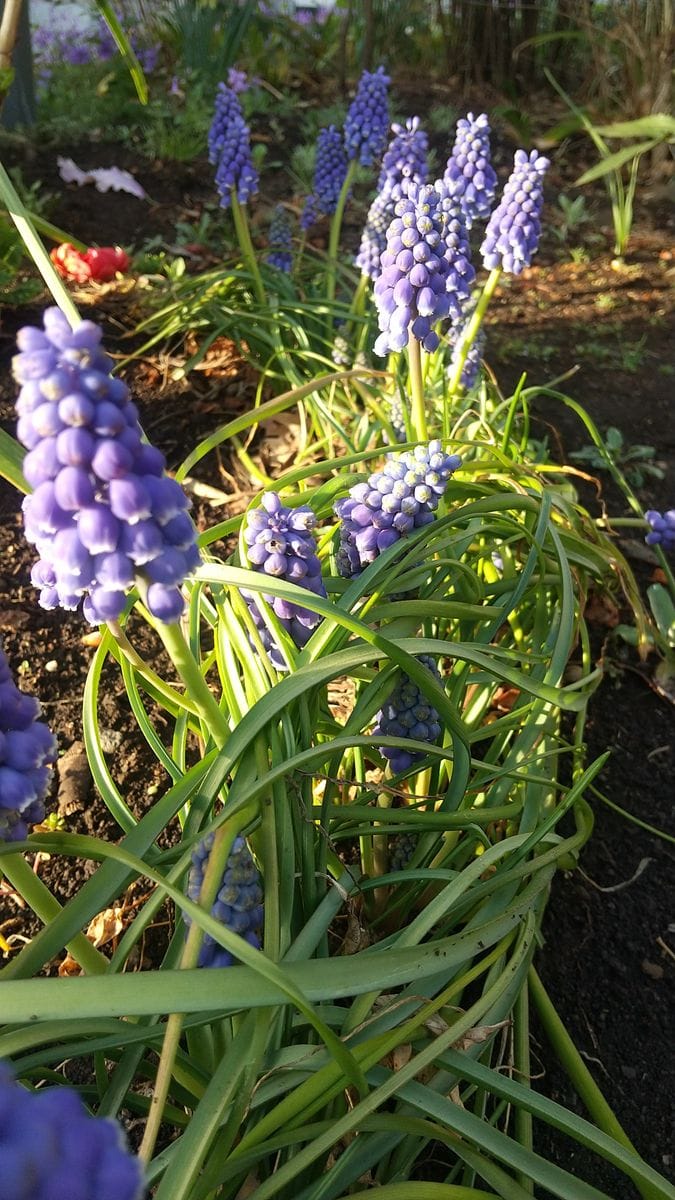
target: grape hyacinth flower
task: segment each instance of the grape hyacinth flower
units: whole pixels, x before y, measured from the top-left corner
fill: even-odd
[[[403,675],[377,716],[374,734],[413,739],[431,744],[437,740],[441,732],[441,727],[438,712],[429,702],[420,688],[407,674]],[[417,752],[411,752],[397,747],[382,747],[379,752],[389,761],[393,775],[407,770],[422,756]],[[439,682],[441,678],[435,659],[426,655],[418,655],[417,660],[425,666]]]
[[[478,377],[487,339],[486,331],[481,324],[467,352],[463,363],[459,382],[460,386],[468,391],[473,387]],[[462,318],[452,326],[449,332],[449,339],[452,350],[452,356],[447,372],[448,377],[452,379],[459,368],[459,363],[464,351],[464,344],[475,308],[475,303],[469,305]]]
[[[389,409],[389,420],[396,442],[400,444],[408,441],[404,416],[403,403],[400,395],[397,394],[391,401]]]
[[[221,883],[211,910],[211,915],[227,929],[238,934],[256,949],[260,949],[263,920],[263,893],[260,876],[245,839],[237,836],[230,851]],[[186,890],[189,898],[198,903],[208,859],[213,845],[214,835],[210,833],[194,850]],[[233,955],[206,933],[202,939],[197,966],[202,967],[228,967],[237,962]],[[188,929],[192,922],[186,914],[185,922]]]
[[[481,249],[484,266],[490,270],[501,268],[509,274],[519,275],[525,267],[529,267],[538,247],[541,230],[540,217],[543,204],[543,180],[550,163],[534,149],[529,154],[520,148],[515,153],[513,171],[505,186],[501,201],[490,217]]]
[[[320,130],[318,135],[313,190],[316,206],[319,211],[327,215],[333,215],[336,210],[340,194],[346,177],[348,166],[342,134],[332,125]]]
[[[281,203],[275,207],[269,231],[269,238],[270,252],[267,256],[267,262],[272,266],[285,273],[290,273],[292,266],[292,230],[290,214]]]
[[[272,577],[295,583],[320,597],[326,597],[313,531],[316,525],[316,516],[307,505],[291,508],[285,507],[276,493],[268,492],[262,495],[260,508],[249,511],[243,534],[251,567]],[[265,599],[296,646],[302,649],[321,620],[319,615],[293,602],[265,594]],[[243,593],[271,663],[280,671],[288,668],[279,648],[268,629],[253,596]]]
[[[31,575],[43,608],[81,609],[88,622],[100,623],[120,617],[128,589],[140,580],[148,610],[160,621],[177,622],[185,606],[179,587],[200,562],[195,528],[186,510],[191,504],[179,484],[165,474],[165,457],[156,447],[143,442],[137,409],[123,380],[111,377],[112,360],[100,349],[101,331],[92,321],[81,321],[74,330],[58,307],[44,312],[44,329],[28,326],[19,330],[13,368],[21,387],[16,406],[18,416],[17,437],[28,451],[23,463],[24,476],[33,491],[23,501],[25,533],[40,555]]]
[[[396,202],[395,215],[387,232],[387,246],[381,257],[381,272],[375,282],[373,291],[381,333],[374,343],[374,353],[383,356],[392,351],[401,351],[413,336],[426,350],[433,353],[440,341],[432,325],[448,315],[459,317],[467,300],[474,275],[469,259],[469,251],[456,204],[449,196],[441,180],[434,185],[410,185],[407,195]]]
[[[646,543],[650,545],[661,545],[666,553],[675,551],[675,508],[666,511],[662,514],[656,510],[649,510],[644,514],[651,528],[645,539]]]
[[[394,135],[385,152],[377,185],[378,193],[386,192],[396,199],[405,194],[408,180],[420,185],[426,182],[428,174],[427,156],[428,152],[428,137],[420,125],[420,118],[415,116],[407,119],[405,126],[395,123],[390,127]]]
[[[305,199],[299,222],[302,230],[306,231],[316,222],[318,215],[317,202],[316,198],[313,194],[309,194]]]
[[[49,784],[50,768],[57,756],[56,740],[46,724],[39,720],[40,706],[36,699],[20,691],[13,680],[4,651],[0,643],[0,841],[22,841],[27,835],[29,825],[41,822],[44,818],[44,798]]]
[[[459,456],[444,454],[440,441],[434,440],[426,446],[421,445],[410,451],[388,455],[384,467],[371,475],[367,481],[354,485],[346,498],[337,501],[334,507],[340,522],[337,561],[340,574],[346,578],[357,575],[400,538],[430,523],[452,473],[462,464]]]
[[[395,199],[387,192],[377,194],[370,206],[355,262],[362,274],[373,280],[377,278],[381,269],[380,264],[381,256],[386,248],[387,231],[394,216]]]
[[[496,193],[497,177],[490,162],[490,127],[485,112],[475,117],[470,111],[466,118],[462,118],[457,122],[455,142],[443,178],[451,194],[459,200],[466,228],[470,230],[475,222],[489,216]]]
[[[127,1150],[121,1128],[115,1120],[90,1116],[76,1090],[68,1087],[46,1087],[30,1092],[14,1081],[7,1064],[0,1062],[0,1155],[2,1179],[0,1190],[3,1200],[73,1200],[74,1195],[79,1200],[141,1200],[144,1190],[142,1163]]]
[[[230,207],[233,191],[241,204],[258,191],[258,175],[252,163],[249,129],[244,119],[239,100],[233,89],[220,82],[217,92],[214,115],[208,136],[209,161],[216,166],[216,185],[221,198],[221,208]]]
[[[387,91],[390,80],[381,65],[374,73],[364,71],[358,85],[356,95],[349,108],[345,122],[344,131],[345,148],[349,160],[358,159],[361,165],[368,167],[379,158],[385,148],[389,126],[388,101]]]

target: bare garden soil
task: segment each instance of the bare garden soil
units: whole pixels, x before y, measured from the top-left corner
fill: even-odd
[[[639,1150],[654,1167],[672,1177],[675,1080],[672,987],[675,963],[674,846],[633,825],[599,800],[593,801],[596,825],[577,872],[557,876],[545,919],[537,969],[588,1065]],[[670,508],[674,503],[675,425],[673,418],[673,280],[672,232],[654,211],[640,211],[632,254],[623,270],[613,270],[606,240],[591,249],[588,262],[575,263],[559,256],[554,237],[545,238],[539,265],[503,288],[491,311],[487,362],[506,395],[526,369],[530,386],[578,369],[560,387],[586,407],[602,431],[616,425],[627,443],[654,444],[666,480],[649,480],[638,490],[645,507]],[[116,839],[120,833],[94,790],[82,752],[81,697],[96,638],[78,615],[41,611],[29,579],[33,553],[23,537],[18,495],[0,480],[0,636],[22,687],[40,697],[47,718],[58,732],[62,752],[51,802],[70,830]],[[673,707],[652,686],[650,663],[640,665],[612,634],[612,625],[625,618],[618,595],[616,612],[600,605],[591,617],[597,651],[606,666],[606,679],[593,700],[587,730],[589,756],[613,750],[599,786],[608,797],[643,821],[671,832],[675,765]],[[103,143],[68,149],[83,168],[115,164],[132,168],[152,199],[146,202],[121,194],[100,196],[89,188],[62,188],[56,170],[56,149],[35,157],[14,150],[28,181],[38,178],[60,197],[48,217],[86,242],[134,245],[159,233],[173,246],[176,220],[195,221],[204,203],[212,202],[211,175],[205,162],[162,166]],[[126,362],[121,371],[131,386],[148,436],[165,451],[171,469],[197,440],[252,403],[256,379],[226,342],[188,380],[172,378],[178,349],[162,347]],[[117,782],[134,814],[143,812],[167,781],[131,721],[119,675],[108,669],[101,691],[103,744]],[[200,527],[238,511],[251,495],[251,482],[223,455],[210,455],[196,471],[195,516]],[[124,360],[141,343],[127,336],[140,316],[139,289],[90,286],[76,294],[82,309],[105,325],[107,349]],[[533,438],[546,439],[553,458],[563,465],[590,440],[576,416],[559,401],[543,396],[533,402]],[[621,1200],[636,1195],[622,1177],[543,1127],[536,1131],[538,1149]],[[17,327],[40,322],[44,298],[29,307],[0,309],[0,422],[13,433],[14,387],[9,369]],[[532,1049],[536,1085],[554,1099],[583,1111],[538,1032]],[[573,477],[583,501],[596,514],[628,515],[625,502],[604,473],[589,471],[591,478]],[[94,867],[89,862],[43,860],[35,867],[61,901],[73,894]],[[37,928],[9,890],[0,893],[0,932],[17,946]],[[166,942],[166,927],[160,924],[147,935],[137,966],[152,967]],[[655,564],[642,557],[639,539],[622,543],[644,584],[654,578]],[[212,250],[192,245],[187,259],[196,266],[212,264]],[[228,502],[212,508],[208,486],[228,495]],[[145,643],[144,654],[160,656],[158,647]],[[264,442],[255,449],[266,462]]]

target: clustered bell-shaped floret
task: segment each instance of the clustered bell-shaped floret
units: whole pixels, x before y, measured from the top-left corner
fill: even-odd
[[[348,111],[344,128],[344,139],[348,160],[358,159],[362,166],[369,166],[380,157],[385,147],[389,128],[388,97],[388,86],[391,80],[385,73],[383,67],[379,67],[374,73],[364,71],[359,82],[355,97]]]
[[[487,336],[484,326],[481,325],[468,350],[460,378],[460,386],[468,391],[473,387],[478,378],[486,344]],[[475,304],[468,307],[462,318],[451,327],[449,333],[449,340],[453,351],[447,373],[449,378],[453,377],[462,352]]]
[[[474,223],[489,216],[496,192],[497,178],[490,161],[490,127],[485,112],[476,117],[469,112],[466,118],[462,118],[457,122],[455,143],[444,174],[444,180],[452,195],[459,200],[466,228],[471,229]]]
[[[128,1151],[120,1126],[112,1119],[92,1117],[87,1111],[79,1095],[70,1087],[60,1086],[28,1091],[14,1081],[6,1064],[0,1062],[0,1195],[3,1200],[141,1200],[144,1191],[142,1162]]]
[[[417,446],[415,450],[389,455],[382,470],[372,474],[367,481],[354,485],[346,498],[337,501],[334,507],[340,522],[339,531],[340,542],[337,554],[337,563],[340,574],[346,578],[358,575],[383,552],[403,537],[431,522],[451,475],[461,464],[460,456],[444,454],[440,440],[433,440],[426,446]]]
[[[411,336],[422,343],[425,350],[432,352],[438,347],[439,339],[433,324],[449,315],[458,318],[467,300],[474,274],[457,204],[449,196],[442,180],[433,185],[409,185],[408,194],[396,202],[395,215],[387,231],[387,246],[381,257],[381,272],[375,282],[373,291],[381,333],[374,345],[375,353],[383,356],[392,351],[400,351],[407,345]]]
[[[396,394],[391,401],[389,408],[389,422],[391,426],[395,442],[399,444],[404,443],[408,440],[405,422],[403,404],[400,394]],[[389,441],[388,436],[385,440]]]
[[[389,862],[389,871],[396,872],[405,870],[413,856],[417,847],[418,836],[413,834],[400,833],[390,840],[388,848]]]
[[[139,576],[148,589],[144,596],[151,614],[165,622],[176,622],[183,611],[182,583],[200,562],[194,526],[188,514],[189,502],[180,485],[165,474],[165,458],[156,447],[143,442],[137,411],[125,382],[110,375],[112,363],[100,348],[101,331],[93,322],[83,321],[73,330],[59,308],[49,308],[44,313],[44,330],[29,326],[19,330],[13,368],[21,387],[16,407],[18,417],[17,436],[28,451],[23,463],[24,476],[33,490],[22,502],[26,536],[40,554],[31,576],[44,608],[82,609],[87,621],[98,623],[118,618],[124,608],[127,591]]]
[[[368,211],[358,253],[355,259],[355,263],[363,274],[374,280],[380,275],[381,269],[380,261],[387,244],[387,231],[394,217],[395,199],[389,192],[380,192],[374,199]]]
[[[260,508],[249,510],[243,534],[247,549],[247,557],[252,568],[271,577],[292,582],[318,596],[326,598],[313,530],[316,526],[316,516],[307,505],[291,508],[285,507],[276,493],[268,492],[262,495]],[[319,615],[302,606],[279,597],[265,595],[265,599],[297,648],[303,648],[322,619]],[[286,664],[280,649],[267,628],[253,595],[244,593],[250,611],[271,662],[279,670],[286,670]]]
[[[226,928],[242,937],[254,948],[260,949],[263,920],[263,893],[260,876],[245,839],[239,835],[233,843],[216,897],[210,914]],[[193,851],[187,887],[187,897],[198,903],[208,859],[213,845],[213,834],[209,834]],[[238,961],[208,934],[204,934],[198,960],[198,967],[229,967]],[[185,924],[189,927],[192,921],[185,915]]]
[[[441,732],[441,727],[438,713],[419,687],[407,674],[403,675],[377,716],[374,733],[391,737],[410,738],[430,744],[436,742]],[[422,757],[418,752],[411,752],[397,747],[382,747],[380,753],[389,761],[393,775],[407,770]],[[439,683],[441,678],[435,660],[428,655],[419,655],[416,660],[425,665]]]
[[[415,116],[407,119],[405,126],[395,123],[390,127],[394,134],[384,154],[377,186],[378,192],[387,191],[396,199],[405,193],[409,180],[419,185],[426,182],[428,175],[427,155],[428,151],[428,137],[421,127],[419,117]]]
[[[317,201],[315,195],[310,193],[305,199],[301,213],[299,223],[302,230],[306,231],[316,222],[318,215]]]
[[[540,216],[543,205],[543,180],[550,163],[534,149],[529,154],[520,148],[515,153],[513,170],[505,186],[501,201],[490,217],[481,249],[484,266],[490,270],[501,267],[507,273],[519,275],[525,267],[529,267],[538,247],[541,230]]]
[[[316,160],[313,189],[317,210],[327,215],[333,215],[336,210],[341,190],[345,181],[348,165],[342,135],[335,125],[320,130],[317,139]]]
[[[280,204],[275,207],[269,231],[269,239],[270,251],[267,256],[267,262],[272,266],[285,273],[290,273],[292,266],[292,227],[290,215],[284,205]]]
[[[50,768],[56,758],[57,750],[56,740],[46,724],[39,720],[40,706],[37,700],[19,690],[14,682],[4,651],[0,644],[0,842],[23,840],[27,835],[29,825],[41,822],[44,817],[44,798],[49,784]]]
[[[666,553],[675,551],[675,508],[666,511],[662,514],[656,510],[649,510],[644,514],[651,528],[645,539],[646,543],[650,545],[661,545]]]
[[[230,207],[233,191],[241,204],[258,191],[258,175],[252,163],[249,129],[244,119],[239,100],[233,89],[220,82],[217,93],[214,116],[208,136],[209,158],[216,167],[215,181],[220,197],[221,208]]]

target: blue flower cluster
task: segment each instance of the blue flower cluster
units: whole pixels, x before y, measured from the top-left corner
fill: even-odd
[[[317,201],[314,194],[310,194],[305,199],[299,222],[301,229],[306,231],[316,222],[318,215]]]
[[[449,315],[459,317],[467,299],[474,274],[457,205],[440,181],[435,185],[409,185],[408,194],[396,202],[394,218],[387,231],[387,246],[381,257],[381,272],[374,285],[374,295],[381,333],[374,343],[374,353],[384,356],[389,352],[403,350],[412,335],[431,353],[438,347],[439,339],[433,325]]]
[[[3,649],[0,644],[0,842],[23,840],[28,834],[28,825],[41,822],[44,817],[44,797],[48,787],[51,764],[55,761],[57,752],[56,740],[46,724],[38,720],[41,710],[37,700],[19,690],[14,681]]]
[[[58,1086],[29,1091],[14,1081],[6,1064],[0,1062],[0,1152],[1,1170],[0,1193],[2,1200],[139,1200],[144,1193],[142,1164],[127,1150],[120,1126],[111,1119],[91,1117],[79,1096],[72,1088]]]
[[[292,227],[290,215],[284,205],[279,204],[275,207],[269,231],[269,241],[270,251],[267,256],[267,262],[272,266],[285,273],[290,273],[292,266]]]
[[[355,259],[355,263],[363,274],[374,280],[379,276],[381,268],[380,262],[382,254],[386,248],[387,231],[394,216],[395,201],[388,191],[376,195],[368,211],[358,253]]]
[[[474,118],[473,113],[468,113],[466,118],[460,119],[457,124],[455,143],[444,174],[444,180],[452,195],[459,199],[466,229],[471,229],[474,222],[489,217],[496,191],[497,177],[490,162],[490,128],[486,113]]]
[[[217,92],[214,115],[208,137],[209,159],[216,167],[215,181],[220,197],[221,208],[230,207],[233,191],[241,204],[258,191],[258,176],[252,162],[249,130],[244,118],[238,97],[232,88],[220,82]]]
[[[244,837],[238,836],[232,846],[220,886],[210,914],[226,928],[242,937],[256,949],[260,949],[263,920],[263,892],[259,873]],[[197,904],[203,883],[206,866],[213,844],[213,834],[209,834],[194,850],[192,856],[192,866],[188,877],[187,896]],[[209,935],[205,934],[201,944],[198,962],[199,967],[229,967],[237,961],[233,956]],[[185,922],[188,927],[192,923],[186,915]]]
[[[369,166],[379,158],[385,148],[389,126],[388,99],[388,87],[390,79],[385,73],[383,67],[379,67],[374,73],[364,71],[358,85],[356,95],[348,111],[344,128],[344,139],[348,160],[358,159],[362,166]]]
[[[402,399],[399,393],[391,400],[389,411],[389,420],[395,439],[398,444],[404,443],[408,440],[407,436]]]
[[[157,448],[143,441],[136,408],[123,381],[111,376],[112,361],[101,349],[101,330],[91,321],[82,321],[74,330],[58,308],[49,308],[44,313],[44,330],[29,325],[19,330],[13,368],[21,387],[16,407],[18,416],[17,436],[28,451],[23,463],[24,476],[33,490],[23,502],[26,537],[38,547],[39,559],[32,569],[32,581],[40,590],[41,607],[75,610],[83,599],[83,614],[92,624],[117,619],[125,606],[126,592],[139,579],[148,587],[144,597],[152,614],[162,621],[176,622],[184,609],[180,586],[200,562],[194,525],[188,514],[189,502],[180,485],[165,474],[165,458]]]
[[[253,569],[275,578],[292,582],[321,597],[326,597],[313,531],[316,525],[316,516],[308,506],[286,508],[276,493],[268,492],[262,495],[260,507],[249,511],[243,533],[248,559]],[[302,649],[321,619],[317,614],[295,603],[267,594],[265,599],[296,646]],[[286,664],[279,648],[269,632],[253,596],[245,594],[248,606],[270,660],[278,670],[286,670]]]
[[[335,126],[320,129],[317,141],[316,161],[313,185],[313,192],[318,210],[327,215],[335,214],[341,190],[345,181],[348,166],[342,134]]]
[[[465,360],[460,379],[460,386],[468,391],[474,386],[478,377],[487,339],[485,328],[482,324],[469,349]],[[449,339],[452,350],[452,355],[447,374],[449,378],[453,377],[463,346],[475,305],[469,305],[462,318],[451,327],[449,333]]]
[[[651,545],[661,545],[666,553],[675,551],[675,508],[666,511],[662,514],[656,510],[649,510],[644,514],[651,528],[650,532],[646,535],[645,541]]]
[[[388,847],[389,859],[389,870],[393,872],[402,871],[407,867],[417,847],[418,839],[416,835],[402,833],[391,839]]]
[[[428,701],[419,687],[407,674],[403,675],[377,716],[374,734],[413,739],[433,744],[442,732],[438,712]],[[408,770],[421,757],[419,753],[393,747],[381,747],[381,753],[389,762],[393,774]],[[435,659],[426,655],[419,655],[418,659],[440,683],[440,676]]]
[[[431,522],[451,475],[461,464],[460,456],[444,454],[440,440],[433,440],[426,446],[417,446],[415,450],[388,455],[383,469],[372,474],[367,481],[354,485],[346,498],[337,501],[334,507],[340,522],[339,531],[340,542],[337,554],[337,563],[340,574],[346,578],[357,575],[400,538]]]
[[[378,193],[387,191],[396,199],[405,194],[408,180],[420,185],[426,182],[428,175],[427,155],[428,151],[428,137],[421,127],[419,117],[415,116],[407,119],[405,126],[395,123],[390,127],[394,135],[384,154],[377,186]]]
[[[520,148],[515,153],[513,170],[505,186],[501,201],[490,217],[481,249],[484,266],[490,270],[500,267],[507,273],[519,275],[525,267],[529,267],[538,247],[541,230],[540,216],[543,205],[543,180],[550,163],[534,149],[529,154]]]

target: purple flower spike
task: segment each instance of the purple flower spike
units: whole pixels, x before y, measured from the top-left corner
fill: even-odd
[[[348,165],[342,135],[334,125],[320,130],[317,141],[313,196],[319,211],[327,215],[335,214],[340,193],[346,177]]]
[[[344,138],[348,160],[358,159],[361,165],[369,166],[379,158],[385,148],[389,126],[388,103],[388,87],[390,79],[385,73],[383,67],[379,67],[374,73],[364,71],[359,82],[356,95],[348,111],[344,128]]]
[[[270,252],[267,256],[267,262],[272,266],[285,273],[290,273],[292,266],[292,228],[290,214],[284,206],[280,204],[275,207],[269,231],[269,238]]]
[[[474,386],[479,376],[481,363],[483,358],[487,338],[485,327],[481,326],[468,351],[461,374],[460,386],[468,391]],[[464,314],[462,318],[451,327],[449,335],[450,344],[452,348],[452,358],[447,372],[448,378],[452,379],[462,350],[464,341],[473,312],[471,305]]]
[[[144,1195],[143,1170],[140,1160],[128,1151],[120,1126],[112,1119],[91,1117],[77,1093],[67,1086],[49,1087],[30,1092],[14,1081],[7,1065],[0,1062],[0,1148],[2,1155],[2,1200],[67,1200],[138,1200]]]
[[[419,740],[430,744],[436,742],[442,731],[438,712],[428,701],[419,687],[407,674],[403,675],[376,718],[375,734]],[[382,747],[380,753],[389,761],[393,775],[407,770],[421,757],[419,753],[392,747]],[[428,655],[418,655],[417,660],[428,668],[438,682],[441,678],[435,660]]]
[[[427,155],[428,151],[428,137],[420,125],[420,119],[416,116],[407,120],[405,126],[394,124],[390,127],[395,136],[390,142],[384,155],[377,187],[379,192],[389,192],[396,200],[406,193],[408,180],[420,185],[426,182],[428,175]]]
[[[15,374],[22,387],[17,403],[19,440],[31,450],[24,460],[25,477],[35,490],[23,501],[25,533],[39,553],[39,568],[33,575],[43,607],[76,609],[83,599],[83,615],[93,623],[116,619],[124,609],[126,589],[134,582],[135,572],[147,567],[147,578],[156,590],[147,592],[150,611],[161,621],[177,621],[184,605],[178,588],[198,563],[196,531],[185,511],[190,504],[178,483],[164,474],[165,459],[159,450],[143,442],[137,411],[124,382],[110,376],[111,361],[100,349],[101,332],[92,322],[82,322],[74,331],[58,309],[48,309],[44,316],[44,331],[29,326],[18,332],[20,352],[14,359]],[[173,564],[170,581],[151,572],[155,561],[163,562],[169,553]],[[43,410],[48,407],[64,426],[55,437],[48,431],[53,427]],[[51,396],[51,401],[36,402],[36,385],[42,397]],[[172,525],[179,517],[178,542]]]
[[[505,186],[501,201],[490,217],[481,249],[484,266],[490,270],[501,267],[507,273],[519,275],[525,267],[529,267],[538,247],[541,230],[540,217],[543,204],[543,180],[550,163],[534,149],[529,154],[520,149],[515,152],[513,171]]]
[[[662,514],[655,510],[649,510],[644,514],[651,528],[645,539],[646,543],[650,545],[661,545],[666,553],[675,551],[675,508],[666,511]]]
[[[419,446],[412,451],[388,455],[383,469],[372,474],[367,481],[353,486],[348,496],[335,504],[335,512],[340,521],[340,543],[337,555],[339,573],[347,578],[358,575],[386,549],[402,537],[431,522],[451,475],[462,464],[459,456],[444,454],[440,441],[434,440],[426,446]]]
[[[38,701],[22,692],[16,687],[3,649],[0,643],[0,841],[22,841],[27,835],[29,825],[41,822],[44,818],[44,799],[48,786],[51,766],[57,757],[56,741],[46,724],[38,720],[40,709]],[[3,1146],[2,1119],[0,1115],[0,1150]]]
[[[297,584],[318,596],[326,597],[313,531],[316,525],[316,516],[308,506],[285,508],[276,492],[263,493],[260,508],[249,511],[243,534],[249,561],[254,570]],[[296,646],[302,649],[321,620],[319,615],[297,604],[266,594],[265,599]],[[266,626],[253,596],[249,593],[243,594],[270,660],[277,670],[287,670],[287,665],[279,648]]]
[[[496,192],[497,178],[490,161],[490,128],[486,113],[475,117],[472,112],[457,122],[455,143],[444,174],[444,180],[452,196],[459,200],[466,228],[471,229],[474,223],[489,216]]]
[[[258,175],[252,163],[249,132],[237,96],[231,87],[221,83],[218,87],[214,115],[208,137],[209,161],[216,166],[216,185],[221,198],[221,208],[230,207],[233,190],[242,204],[258,192]]]
[[[226,864],[224,875],[210,914],[225,927],[241,936],[254,948],[260,949],[263,920],[263,892],[259,873],[244,838],[240,836],[235,839]],[[198,902],[208,858],[213,845],[213,834],[209,834],[193,851],[191,868],[188,879],[187,894],[194,902]],[[233,965],[237,960],[207,933],[201,944],[198,962],[199,967],[227,967]],[[188,927],[192,923],[186,915],[185,922]]]

